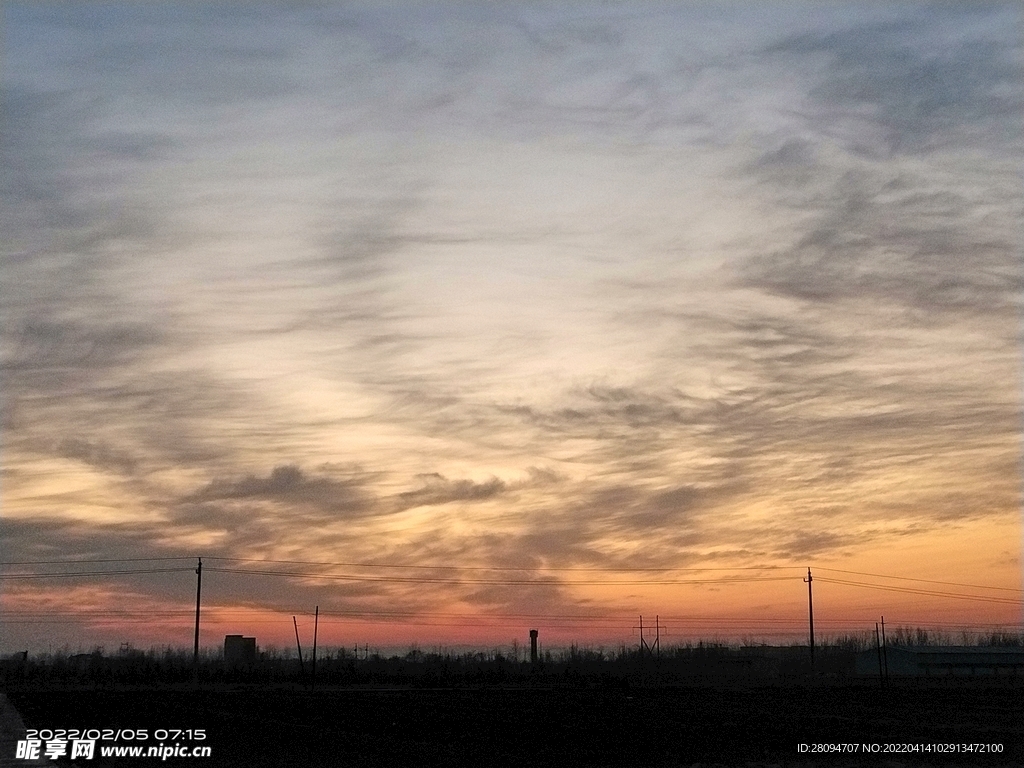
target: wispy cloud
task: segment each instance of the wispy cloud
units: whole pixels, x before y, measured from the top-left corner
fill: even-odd
[[[529,575],[553,566],[652,567],[869,556],[890,535],[924,540],[964,523],[981,528],[1014,515],[1019,502],[1021,113],[1019,8],[1011,4],[780,4],[737,6],[435,4],[399,11],[376,5],[238,8],[11,5],[0,109],[0,367],[4,390],[4,528],[12,556],[160,556],[201,551],[219,556],[520,567]],[[339,582],[338,605],[366,605],[386,594],[411,610],[452,600],[496,610],[543,604],[566,610],[593,597],[559,578],[513,595],[493,585],[429,586]],[[324,586],[294,580],[267,584],[275,600],[306,599]],[[228,590],[237,603],[256,602],[240,581]]]

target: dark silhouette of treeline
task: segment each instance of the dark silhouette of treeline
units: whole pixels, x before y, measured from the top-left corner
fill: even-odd
[[[622,645],[613,650],[578,646],[543,651],[533,663],[515,646],[510,654],[501,650],[456,652],[440,649],[425,652],[415,647],[403,654],[386,655],[365,647],[321,650],[314,664],[307,651],[301,660],[292,652],[271,648],[259,652],[253,661],[231,664],[220,652],[204,649],[195,664],[192,650],[169,648],[144,651],[123,645],[119,651],[107,654],[100,646],[88,653],[17,654],[0,661],[0,685],[24,687],[69,686],[102,687],[162,685],[275,685],[304,687],[323,686],[404,686],[417,687],[508,686],[547,684],[577,687],[627,687],[635,685],[657,685],[804,680],[811,676],[839,680],[854,678],[857,654],[875,648],[874,634],[867,632],[826,639],[816,645],[813,667],[808,646],[731,645],[710,640],[667,647],[656,653]],[[889,645],[952,646],[952,636],[921,629],[896,627],[888,639]],[[981,636],[960,636],[978,646],[1023,646],[1024,635],[996,632]]]

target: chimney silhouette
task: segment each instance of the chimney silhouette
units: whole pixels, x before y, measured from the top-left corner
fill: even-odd
[[[538,636],[539,632],[535,629],[530,629],[531,655],[531,664],[536,665],[538,661]]]

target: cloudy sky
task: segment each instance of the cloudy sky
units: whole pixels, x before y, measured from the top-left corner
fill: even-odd
[[[539,625],[543,638],[636,640],[636,614],[661,615],[675,635],[803,631],[807,566],[815,569],[815,610],[823,630],[874,628],[871,622],[1020,625],[1022,40],[1017,3],[805,3],[5,3],[0,144],[0,346],[3,398],[1,555],[7,575],[172,568],[172,572],[3,580],[4,648],[125,641],[190,645],[195,557],[204,557],[204,645],[237,631],[287,645],[293,616],[321,608],[326,642],[506,642]],[[295,576],[234,573],[252,568]]]

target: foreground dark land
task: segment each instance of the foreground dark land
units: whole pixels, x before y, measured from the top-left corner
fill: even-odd
[[[293,687],[245,687],[191,690],[81,690],[8,688],[8,695],[31,728],[205,729],[210,758],[170,758],[166,763],[209,768],[216,766],[666,766],[717,765],[860,766],[1003,766],[1024,765],[1024,690],[1020,686],[949,680],[927,684],[903,681],[882,691],[877,684],[646,687],[466,687],[450,689],[348,687],[311,692]],[[1003,744],[1002,754],[885,753],[823,756],[797,753],[798,743],[903,744],[958,744],[979,742]],[[79,765],[152,765],[162,762],[154,759],[100,759]]]

